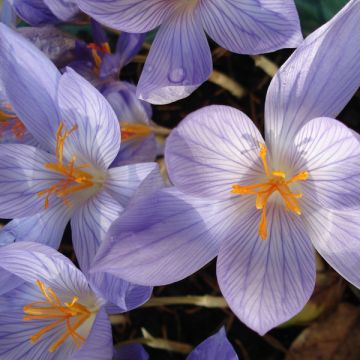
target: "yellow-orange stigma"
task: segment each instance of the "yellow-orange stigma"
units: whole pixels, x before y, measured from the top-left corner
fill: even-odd
[[[124,141],[148,136],[152,131],[150,127],[148,125],[144,124],[131,123],[120,121],[121,140]]]
[[[266,207],[269,199],[273,193],[278,192],[282,198],[286,209],[298,215],[301,215],[301,211],[298,199],[302,197],[302,193],[294,193],[290,190],[289,185],[296,182],[307,180],[309,176],[309,173],[305,171],[299,173],[286,181],[286,174],[282,171],[270,171],[266,158],[267,154],[267,150],[265,144],[260,144],[260,155],[266,176],[269,181],[265,182],[252,185],[244,186],[236,184],[232,186],[232,193],[241,195],[248,194],[256,195],[256,208],[262,211],[259,227],[259,235],[263,240],[267,240],[267,230]]]
[[[48,349],[49,352],[55,352],[70,336],[77,347],[80,348],[86,339],[76,331],[90,318],[91,314],[87,307],[77,302],[79,301],[78,297],[74,296],[70,303],[66,302],[62,303],[54,291],[50,288],[46,288],[45,284],[41,281],[37,279],[36,283],[45,299],[45,301],[41,301],[33,302],[23,307],[23,310],[26,315],[23,318],[24,321],[32,321],[39,320],[43,322],[45,320],[53,320],[50,324],[46,326],[30,337],[30,342],[35,343],[45,334],[59,326],[63,329],[65,324],[65,331]]]
[[[45,196],[45,209],[49,208],[49,198],[51,194],[53,194],[62,199],[66,205],[70,205],[70,202],[67,197],[70,194],[93,186],[93,176],[87,172],[83,171],[82,169],[91,167],[87,164],[75,166],[76,157],[74,154],[70,160],[65,166],[63,159],[63,152],[65,140],[68,138],[71,133],[77,129],[76,125],[69,130],[64,130],[64,124],[61,122],[57,131],[56,153],[57,163],[45,163],[44,167],[64,176],[64,177],[49,188],[37,193],[38,196]]]
[[[91,52],[95,66],[95,72],[99,72],[102,61],[102,57],[101,54],[110,54],[111,52],[110,46],[108,42],[101,43],[103,44],[98,45],[94,43],[91,43],[86,46],[90,49],[91,49]]]
[[[21,139],[25,134],[25,128],[24,124],[20,121],[16,115],[11,113],[8,113],[5,111],[0,110],[0,136],[2,136],[5,131],[9,129],[10,129],[13,134],[17,139]],[[12,108],[10,107],[9,111]]]

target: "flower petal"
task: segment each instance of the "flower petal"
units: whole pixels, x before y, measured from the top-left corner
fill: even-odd
[[[81,270],[87,272],[91,262],[95,256],[99,246],[104,239],[107,232],[114,220],[118,218],[123,209],[123,207],[112,198],[109,194],[104,191],[102,191],[91,198],[75,211],[71,219],[71,224],[73,244],[74,248]]]
[[[84,275],[78,270],[70,260],[50,247],[38,243],[24,242],[26,241],[8,245],[0,248],[0,256],[2,260],[0,266],[5,270],[36,286],[36,281],[39,280],[45,283],[49,287],[53,289],[60,297],[65,294],[76,296],[86,299],[93,295],[93,294]]]
[[[31,133],[42,146],[50,151],[54,151],[55,147],[55,133],[59,123],[59,115],[55,100],[55,96],[57,89],[60,73],[45,55],[26,39],[4,25],[0,24],[0,80],[3,84],[7,97],[17,115]]]
[[[224,327],[222,327],[217,333],[211,336],[204,341],[195,348],[190,354],[186,360],[216,360],[220,359],[233,360],[238,360],[238,357],[230,342],[227,339]]]
[[[267,240],[261,240],[258,234],[258,226],[261,212],[255,208],[254,200],[251,195],[249,200],[245,200],[238,214],[238,231],[232,234],[221,246],[217,262],[217,274],[220,288],[228,304],[241,321],[261,335],[290,318],[300,311],[309,298],[313,290],[315,282],[315,265],[314,252],[300,217],[290,212],[286,212],[282,204],[275,201],[268,204],[267,210],[268,234]]]
[[[75,1],[71,0],[59,0],[55,1],[51,0],[43,0],[43,1],[57,18],[63,21],[68,21],[72,19],[79,11],[79,9]]]
[[[0,217],[5,218],[13,218],[29,216],[44,211],[44,197],[38,196],[38,192],[42,191],[47,189],[59,181],[60,177],[53,172],[45,168],[43,165],[49,162],[57,162],[54,156],[34,147],[21,144],[5,144],[0,146],[0,170],[1,174],[0,181]],[[55,205],[60,199],[50,199],[50,203],[49,207]]]
[[[65,125],[69,130],[76,124],[78,128],[69,137],[64,149],[69,159],[74,154],[80,156],[83,162],[88,162],[102,169],[107,169],[116,156],[119,151],[120,145],[120,136],[119,125],[115,114],[110,105],[102,95],[87,81],[69,67],[60,79],[58,95],[58,102]]]
[[[217,255],[219,244],[222,240],[223,232],[227,227],[228,212],[224,209],[225,205],[219,202],[219,204],[186,195],[173,188],[153,192],[149,196],[140,198],[133,206],[129,206],[126,212],[111,226],[107,238],[102,245],[95,259],[92,272],[101,271],[106,272],[135,283],[145,285],[163,285],[180,280],[200,269]]]
[[[120,30],[135,33],[141,33],[149,31],[160,25],[166,16],[172,4],[169,0],[108,0],[105,2],[100,2],[96,0],[77,0],[78,5],[82,10],[84,12],[100,22],[110,27]]]
[[[210,50],[205,33],[201,26],[201,21],[197,12],[183,10],[175,12],[163,23],[158,32],[152,45],[139,81],[137,89],[137,96],[141,99],[154,104],[165,104],[179,100],[188,96],[198,87],[207,80],[212,70],[212,62]]]
[[[318,207],[315,201],[306,201],[304,208],[304,216],[306,228],[310,238],[316,249],[327,262],[348,281],[360,289],[360,274],[358,270],[358,265],[360,261],[360,209],[343,211],[329,210]]]
[[[177,188],[185,192],[197,196],[202,196],[214,198],[228,198],[232,196],[231,191],[233,185],[243,181],[247,185],[255,182],[254,177],[263,174],[259,153],[259,143],[264,143],[260,133],[250,119],[240,111],[226,106],[209,106],[194,112],[181,122],[179,126],[172,131],[167,141],[165,152],[166,163],[170,178]]]
[[[201,15],[205,30],[215,41],[223,47],[233,52],[244,54],[256,54],[273,51],[287,47],[296,47],[302,41],[302,37],[298,14],[293,0],[271,0],[249,1],[239,0],[231,1],[212,0],[200,2]]]
[[[108,174],[107,180],[105,184],[105,188],[108,193],[125,208],[136,191],[141,184],[146,178],[149,175],[154,171],[159,173],[159,169],[157,163],[153,162],[147,163],[142,163],[126,165],[109,169]]]
[[[306,122],[318,117],[328,117],[335,118],[348,102],[360,85],[360,43],[354,34],[360,33],[360,2],[351,0],[334,18],[310,35],[295,51],[292,55],[276,74],[271,83],[266,97],[265,114],[265,138],[270,144],[272,154],[275,162],[282,163],[285,150],[292,142],[295,135]]]
[[[59,21],[50,10],[43,0],[12,0],[13,5],[19,17],[20,17],[25,21],[31,25],[36,26],[43,25],[51,23],[56,23]]]
[[[149,357],[145,350],[143,346],[139,344],[127,344],[129,345],[124,345],[116,349],[114,355],[113,360],[147,360],[150,358]]]
[[[73,354],[68,360],[99,360],[110,359],[112,358],[113,350],[112,334],[111,325],[107,315],[103,307],[98,313],[95,319],[92,327],[85,343],[80,349],[80,350]]]
[[[360,206],[360,148],[358,138],[354,132],[338,121],[328,118],[316,118],[305,124],[295,137],[291,161],[293,169],[297,172],[308,170],[310,178],[302,184],[310,190],[316,193],[317,203],[321,206],[333,209],[341,209]]]
[[[115,305],[117,309],[114,313],[129,311],[145,303],[150,297],[152,293],[152,288],[147,286],[142,286],[130,283],[107,273],[93,273],[88,276],[90,284],[94,288],[102,295],[102,297],[109,301],[111,305]]]
[[[0,244],[5,243],[9,243],[17,241],[29,241],[42,243],[53,248],[58,249],[66,226],[71,216],[72,211],[71,207],[65,206],[62,202],[56,203],[56,205],[34,215],[27,217],[14,219],[3,227],[0,232]]]

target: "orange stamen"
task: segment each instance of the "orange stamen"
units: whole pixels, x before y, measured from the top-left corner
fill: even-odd
[[[262,211],[259,227],[259,235],[261,239],[266,240],[267,238],[267,228],[266,207],[269,199],[273,193],[278,192],[282,198],[286,209],[298,215],[301,215],[301,209],[298,200],[302,197],[302,193],[293,193],[289,187],[289,185],[299,181],[303,181],[309,179],[309,173],[305,171],[299,173],[288,180],[286,180],[286,174],[282,171],[274,171],[270,172],[267,160],[267,150],[265,144],[260,144],[260,153],[259,155],[263,164],[265,173],[268,180],[267,182],[244,186],[236,184],[232,186],[231,192],[240,195],[249,194],[256,195],[256,208]]]
[[[86,46],[90,49],[91,49],[91,55],[92,55],[95,66],[95,72],[99,73],[102,60],[102,55],[105,54],[111,54],[111,50],[110,46],[108,42],[106,42],[99,45],[95,44],[96,43],[91,43]]]
[[[151,129],[148,125],[144,124],[131,123],[120,121],[120,123],[121,137],[122,141],[131,140],[138,138],[145,137],[151,134],[152,130]]]
[[[24,124],[18,119],[16,115],[12,113],[8,113],[4,111],[0,110],[0,136],[2,136],[5,131],[11,129],[11,131],[15,136],[17,139],[21,139],[25,134],[25,129],[26,131]]]
[[[90,164],[85,164],[75,167],[76,156],[73,156],[66,166],[63,161],[63,153],[65,141],[71,133],[77,129],[76,124],[72,129],[63,132],[64,126],[61,122],[57,131],[56,154],[57,163],[45,163],[44,167],[62,175],[64,175],[64,179],[62,179],[47,189],[37,193],[38,196],[45,196],[45,209],[49,208],[49,197],[53,194],[62,199],[67,206],[71,204],[67,197],[70,194],[90,187],[94,185],[93,180],[93,176],[87,172],[83,171],[82,169],[90,167]]]
[[[86,339],[77,332],[81,325],[87,321],[91,315],[91,313],[86,306],[78,303],[78,297],[74,296],[70,303],[64,302],[63,305],[55,293],[51,288],[46,288],[45,284],[41,281],[37,279],[36,283],[45,299],[45,301],[34,302],[24,306],[23,311],[27,315],[23,317],[23,321],[45,320],[55,320],[55,321],[46,326],[30,337],[31,343],[36,343],[43,335],[59,326],[63,329],[62,324],[65,324],[66,328],[65,333],[60,336],[48,349],[49,352],[54,352],[70,337],[72,338],[76,346],[80,348]]]

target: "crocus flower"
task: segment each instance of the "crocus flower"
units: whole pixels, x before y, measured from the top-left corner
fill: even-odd
[[[35,26],[48,24],[51,23],[58,23],[62,21],[69,21],[73,19],[79,11],[75,1],[71,0],[6,0],[12,5],[18,16],[31,25]]]
[[[142,163],[108,169],[119,151],[120,143],[120,134],[118,121],[114,112],[102,95],[83,78],[69,68],[62,76],[52,63],[33,45],[16,33],[5,26],[0,24],[0,48],[1,56],[0,77],[5,89],[6,94],[16,113],[34,137],[47,152],[37,147],[20,144],[2,144],[0,152],[0,218],[15,218],[2,229],[1,242],[28,240],[42,242],[55,248],[59,246],[66,225],[71,218],[72,238],[78,261],[83,271],[87,271],[90,262],[110,225],[122,212],[144,179],[153,171],[158,172],[156,163]],[[139,287],[143,292],[143,302],[150,294],[151,290],[147,287]],[[99,288],[112,279],[99,279]],[[124,281],[123,288],[133,291],[131,286]]]
[[[0,273],[9,272],[21,280],[21,284],[10,291],[0,295],[0,357],[5,360],[36,359],[78,359],[86,359],[111,360],[113,351],[111,327],[105,308],[107,298],[92,287],[91,283],[81,271],[77,269],[70,260],[52,248],[37,243],[25,242],[19,242],[0,248],[0,256],[2,260],[0,266]]]
[[[68,66],[72,67],[90,81],[104,96],[113,108],[119,120],[122,138],[122,145],[119,153],[111,166],[117,166],[130,163],[155,160],[158,150],[153,124],[151,120],[152,112],[151,105],[140,100],[136,96],[136,87],[126,81],[119,81],[119,76],[123,66],[127,65],[139,51],[144,41],[144,34],[136,34],[122,33],[119,38],[117,43],[115,52],[111,53],[107,35],[103,28],[95,21],[91,21],[92,34],[95,42],[90,44],[78,41],[76,49],[77,56],[75,61],[71,62]]]
[[[360,33],[360,2],[351,0],[338,15],[307,38],[280,69],[272,81],[266,97],[265,116],[265,141],[250,119],[241,111],[225,106],[206,107],[188,116],[170,135],[164,152],[170,178],[176,187],[155,192],[113,224],[109,231],[109,237],[95,259],[96,269],[106,268],[108,272],[140,284],[162,285],[180,280],[197,270],[217,255],[217,275],[221,291],[235,314],[251,328],[262,334],[293,316],[302,309],[313,291],[315,279],[314,246],[330,265],[355,286],[360,287],[358,265],[360,261],[360,142],[357,134],[333,118],[340,112],[360,85],[360,43],[354,35]],[[125,260],[120,263],[109,263],[115,254]]]
[[[150,358],[149,357],[142,345],[138,344],[127,344],[129,345],[124,345],[114,350],[114,353],[113,360],[147,360]]]
[[[101,23],[119,30],[136,33],[142,33],[152,30],[161,25],[153,43],[138,84],[137,93],[139,98],[154,104],[165,104],[184,98],[190,94],[208,78],[212,70],[211,52],[206,37],[205,32],[220,45],[231,51],[242,54],[255,54],[269,52],[286,47],[296,47],[302,39],[297,11],[293,0],[275,1],[209,0],[192,0],[188,1],[170,0],[114,0],[103,2],[92,0],[77,0],[79,7],[85,12]]]

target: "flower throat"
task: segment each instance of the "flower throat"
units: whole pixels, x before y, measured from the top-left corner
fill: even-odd
[[[256,208],[262,211],[259,227],[259,235],[262,240],[266,240],[268,235],[267,232],[267,226],[266,209],[267,203],[271,195],[276,192],[280,194],[286,209],[298,215],[301,215],[301,210],[298,200],[302,197],[302,193],[294,193],[290,190],[289,185],[296,182],[307,180],[309,176],[309,173],[305,171],[301,172],[286,181],[286,172],[278,171],[274,171],[270,172],[266,159],[267,149],[264,144],[260,144],[260,157],[262,161],[265,173],[269,181],[248,186],[236,185],[232,185],[232,193],[241,195],[248,194],[256,195]]]

